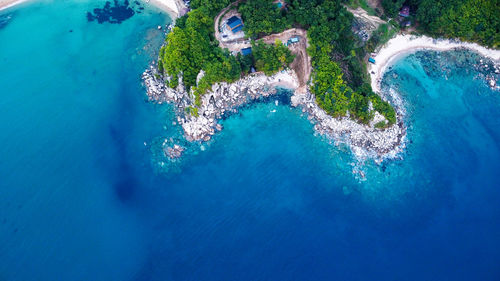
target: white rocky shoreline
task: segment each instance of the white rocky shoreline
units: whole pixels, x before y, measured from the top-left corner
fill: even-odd
[[[387,158],[394,158],[405,148],[406,138],[406,129],[403,122],[403,110],[397,108],[397,123],[385,129],[378,129],[373,126],[378,122],[386,119],[376,111],[375,118],[367,125],[360,124],[348,117],[338,118],[333,118],[318,106],[313,95],[303,87],[299,88],[297,76],[293,70],[286,70],[269,77],[262,73],[255,73],[244,77],[233,83],[217,83],[203,96],[198,117],[186,113],[186,108],[194,104],[194,96],[190,93],[186,92],[181,82],[176,89],[168,88],[163,81],[166,79],[159,74],[154,63],[143,74],[143,80],[147,90],[148,97],[151,102],[164,103],[169,103],[174,106],[177,118],[176,123],[182,126],[185,139],[191,142],[202,142],[209,141],[222,127],[220,120],[226,116],[236,112],[242,107],[250,103],[276,95],[278,87],[294,91],[291,100],[291,106],[301,108],[313,124],[316,131],[333,141],[336,145],[345,144],[349,146],[357,159],[362,160],[371,158],[379,162]],[[182,154],[183,147],[177,145],[178,151],[172,145],[164,148],[168,158],[179,158]]]

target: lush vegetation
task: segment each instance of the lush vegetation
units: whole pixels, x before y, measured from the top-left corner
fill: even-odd
[[[353,17],[341,4],[341,0],[287,0],[287,9],[280,9],[270,0],[247,0],[238,6],[245,24],[244,30],[249,37],[257,39],[267,34],[278,32],[291,27],[300,27],[308,30],[310,46],[309,51],[314,69],[312,77],[311,90],[316,96],[318,103],[328,114],[338,117],[349,114],[363,123],[369,122],[374,115],[369,110],[369,104],[386,117],[390,124],[395,123],[395,113],[393,108],[372,92],[363,59],[366,49],[354,47],[355,38],[351,30]],[[252,41],[253,54],[246,56],[234,56],[218,47],[218,43],[213,36],[213,19],[220,10],[230,4],[231,0],[194,0],[190,3],[193,10],[185,16],[177,20],[176,26],[167,38],[167,45],[160,51],[159,70],[170,77],[169,86],[176,87],[181,77],[187,90],[193,89],[195,97],[195,105],[186,110],[192,114],[197,114],[196,106],[200,106],[202,95],[215,83],[223,81],[231,82],[240,78],[242,74],[250,72],[252,67],[269,75],[281,70],[294,60],[288,48],[278,41],[273,45],[269,45],[259,40]],[[205,74],[200,80],[198,74],[203,70]]]
[[[400,10],[405,2],[405,0],[382,0],[381,4],[387,17],[393,18],[397,16]]]
[[[379,25],[378,29],[374,31],[371,37],[368,41],[365,46],[365,50],[370,53],[374,51],[375,51],[376,47],[384,44],[392,38],[399,30],[398,26],[391,26],[390,24],[386,23],[387,24],[383,24]],[[392,19],[391,22],[393,22]]]
[[[342,71],[337,63],[333,62],[325,52],[323,52],[313,61],[313,65],[315,68],[315,73],[313,76],[313,85],[311,88],[312,93],[314,93],[319,106],[325,110],[330,115],[335,117],[344,116],[347,112],[349,101],[348,96],[352,95],[352,91],[342,79]]]
[[[218,82],[224,81],[229,82],[233,82],[240,78],[241,72],[241,68],[240,64],[235,57],[231,55],[225,50],[221,56],[224,59],[211,61],[205,64],[203,68],[205,75],[201,78],[194,91],[195,99],[195,105],[200,107],[201,103],[201,96],[214,84]],[[222,49],[219,48],[215,51],[219,51]]]
[[[417,18],[423,29],[433,35],[444,36],[456,38],[457,37],[463,40],[474,41],[487,46],[498,48],[500,45],[500,0],[422,0],[414,2],[418,2]]]
[[[377,128],[395,123],[395,111],[390,105],[372,92],[364,60],[365,55],[390,38],[398,30],[389,24],[381,25],[364,47],[355,46],[356,39],[351,30],[353,16],[341,5],[361,6],[373,14],[379,12],[369,8],[365,0],[286,0],[287,4],[285,9],[281,9],[271,0],[243,0],[238,7],[244,22],[244,30],[247,36],[258,41],[252,41],[253,54],[247,56],[237,55],[236,57],[218,47],[218,43],[213,36],[213,19],[219,11],[230,4],[233,0],[191,0],[193,10],[185,16],[178,19],[175,28],[167,37],[167,45],[160,51],[159,70],[170,77],[169,86],[174,87],[178,85],[181,77],[188,91],[192,88],[196,98],[195,106],[199,105],[203,94],[215,83],[223,81],[231,82],[240,78],[242,74],[251,72],[252,67],[269,75],[282,69],[294,60],[288,49],[279,42],[269,46],[258,39],[266,35],[279,32],[292,27],[299,27],[307,30],[310,44],[308,51],[311,57],[314,70],[312,75],[311,92],[315,94],[318,103],[328,114],[338,117],[349,114],[363,123],[369,122],[374,114],[368,110],[370,104],[388,120],[389,124],[377,124]],[[419,28],[432,35],[455,37],[465,40],[478,42],[487,46],[498,47],[500,43],[500,0],[382,0],[381,4],[387,17],[395,18],[403,5],[409,5],[411,9],[411,19],[418,20]],[[206,73],[197,83],[197,77],[201,70]],[[193,114],[197,113],[196,107],[191,107],[187,110]]]
[[[244,1],[239,5],[238,10],[241,14],[244,22],[244,30],[246,35],[251,38],[256,38],[264,35],[281,32],[290,27],[287,19],[284,15],[285,10],[279,9],[273,1],[265,0],[252,0],[250,1]]]
[[[179,78],[183,78],[183,83],[188,91],[193,87],[196,100],[196,105],[200,105],[201,96],[213,83],[223,81],[232,82],[239,78],[241,73],[241,68],[240,64],[235,57],[218,47],[217,43],[213,37],[213,19],[208,8],[200,8],[191,11],[188,16],[177,22],[177,25],[167,37],[167,43],[165,47],[160,50],[159,70],[167,74],[171,77],[169,84],[170,87],[176,87],[179,83]],[[197,83],[197,77],[201,70],[205,71],[204,77]]]
[[[164,70],[173,77],[170,86],[174,87],[178,85],[178,75],[183,72],[184,83],[189,87],[195,84],[196,78],[199,71],[197,67],[201,62],[207,60],[211,55],[209,30],[208,25],[201,30],[197,30],[195,22],[202,22],[198,17],[210,20],[204,14],[193,11],[191,17],[187,20],[184,28],[176,27],[173,30],[167,37],[168,45],[160,50],[160,55],[159,68],[162,72]]]
[[[160,51],[158,66],[161,73],[167,74],[170,78],[168,82],[170,87],[178,87],[180,77],[187,91],[194,90],[195,100],[195,106],[200,106],[202,95],[215,83],[223,81],[233,82],[240,78],[242,73],[248,73],[253,66],[267,74],[271,74],[283,68],[293,60],[289,50],[281,44],[272,46],[259,42],[254,44],[255,51],[253,56],[234,56],[227,51],[218,47],[218,43],[213,36],[214,17],[216,13],[231,2],[227,0],[214,1],[210,0],[193,0],[192,5],[194,9],[185,16],[178,19],[174,28],[167,36],[167,43]],[[191,114],[196,115],[198,110],[194,107],[187,110]],[[198,75],[203,70],[205,75],[197,82]]]
[[[369,111],[369,102],[373,103],[375,109],[385,116],[389,125],[395,123],[395,112],[393,108],[372,92],[363,58],[366,50],[362,48],[356,49],[354,44],[356,40],[351,30],[353,16],[341,4],[341,0],[288,0],[287,10],[279,10],[269,5],[274,5],[272,0],[247,0],[245,5],[241,5],[239,10],[242,14],[246,27],[246,32],[255,38],[271,32],[280,31],[288,26],[300,27],[308,30],[310,47],[308,51],[311,57],[314,70],[312,77],[311,92],[315,94],[318,104],[329,114],[336,117],[345,116],[349,112],[351,116],[363,123],[367,123],[373,118],[373,113]],[[262,28],[277,22],[277,30]],[[260,6],[266,9],[255,9]],[[254,7],[254,9],[247,9],[247,7]]]
[[[421,30],[434,36],[443,36],[453,38],[460,38],[461,40],[478,42],[483,45],[498,48],[500,45],[500,0],[396,0],[383,0],[382,5],[388,17],[395,17],[403,5],[408,5],[411,9],[412,16],[417,20]]]
[[[277,40],[274,45],[270,45],[266,44],[261,40],[257,41],[258,42],[253,41],[252,44],[254,63],[255,66],[258,71],[263,71],[267,75],[271,75],[283,69],[291,63],[294,59],[294,57],[286,46],[283,45],[281,41]]]
[[[199,9],[203,9],[205,13],[212,17],[212,18],[216,16],[219,11],[226,7],[231,3],[234,1],[232,0],[191,0],[190,5],[193,11],[194,10]]]

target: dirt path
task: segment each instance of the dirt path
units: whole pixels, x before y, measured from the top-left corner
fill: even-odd
[[[277,34],[273,34],[262,38],[266,44],[274,44],[277,39],[283,42],[287,42],[291,37],[300,37],[300,42],[288,46],[290,50],[296,56],[294,60],[290,66],[296,73],[298,77],[300,86],[305,87],[310,78],[312,68],[311,63],[311,59],[307,53],[307,49],[309,46],[307,35],[307,31],[302,29],[294,28]]]
[[[379,25],[386,23],[386,22],[376,16],[372,16],[368,14],[365,10],[360,7],[356,9],[348,8],[350,7],[345,6],[347,10],[353,14],[356,18],[362,21],[371,27],[370,29],[377,29]]]
[[[311,60],[307,52],[307,48],[309,44],[306,30],[296,28],[292,28],[280,33],[267,36],[260,38],[267,44],[274,44],[277,39],[283,42],[287,42],[292,37],[300,37],[300,42],[288,46],[290,50],[296,56],[290,67],[295,71],[298,77],[301,88],[305,89],[306,85],[310,78],[312,69]],[[227,41],[223,41],[221,37],[222,36],[219,30],[220,25],[220,21],[226,14],[229,10],[236,8],[239,3],[244,0],[237,0],[221,11],[216,17],[214,21],[215,37],[219,43],[219,47],[227,49],[232,52],[239,52],[240,50],[251,46],[251,41],[245,38]]]

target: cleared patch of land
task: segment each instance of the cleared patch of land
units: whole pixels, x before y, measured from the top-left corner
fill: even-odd
[[[365,10],[360,7],[356,8],[358,9],[353,9],[349,7],[345,8],[350,12],[351,12],[358,22],[358,23],[362,24],[362,29],[366,31],[366,33],[370,36],[381,24],[385,24],[386,22],[379,18],[380,17],[369,15]]]

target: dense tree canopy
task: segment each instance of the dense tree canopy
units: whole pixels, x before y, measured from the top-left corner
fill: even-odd
[[[228,5],[232,1],[226,0],[213,1],[209,0],[192,0],[193,10],[177,20],[176,27],[168,34],[165,45],[160,51],[158,66],[160,71],[167,74],[170,78],[169,87],[176,87],[181,77],[187,90],[193,89],[195,97],[195,106],[200,106],[201,96],[215,83],[223,81],[233,82],[241,77],[242,72],[249,72],[251,67],[255,65],[257,69],[262,71],[269,75],[287,66],[293,59],[288,49],[281,44],[274,46],[258,43],[254,45],[255,50],[253,56],[234,56],[227,51],[218,47],[218,43],[214,37],[214,16],[221,9]],[[206,73],[197,83],[197,77],[202,70]],[[188,110],[194,114],[198,111],[193,107]]]
[[[196,84],[196,78],[203,66],[210,62],[223,60],[223,57],[219,56],[221,52],[214,52],[213,43],[211,39],[211,35],[213,28],[213,19],[200,10],[192,10],[189,14],[184,28],[176,27],[167,36],[167,44],[160,52],[159,68],[172,77],[171,86],[177,86],[178,82],[178,77],[182,72],[183,82],[188,89]]]
[[[244,31],[247,36],[253,38],[269,34],[281,32],[290,26],[287,19],[284,15],[284,13],[273,1],[265,0],[252,0],[248,1],[242,2],[238,8],[244,22]]]
[[[382,0],[382,2],[381,3],[385,13],[388,17],[392,18],[398,15],[399,11],[402,7],[405,0]]]
[[[498,48],[500,45],[500,0],[422,0],[417,2],[417,12],[416,16],[423,29],[433,35],[443,36],[462,39],[468,41],[474,41],[487,46]]]
[[[210,16],[213,17],[221,10],[230,4],[234,0],[191,0],[190,5],[190,6],[193,10],[200,9],[204,9],[205,13],[206,13]]]
[[[390,124],[395,123],[395,113],[393,108],[373,93],[367,79],[366,69],[362,59],[357,53],[362,51],[354,49],[354,38],[351,28],[353,17],[341,4],[340,0],[287,0],[287,9],[281,9],[271,0],[247,0],[238,7],[244,21],[246,35],[256,39],[267,34],[279,32],[293,26],[307,29],[310,45],[309,51],[314,69],[312,79],[311,90],[316,96],[319,105],[331,116],[344,116],[349,112],[351,116],[364,123],[369,122],[373,114],[369,110],[369,103],[388,119]],[[159,70],[171,76],[170,87],[178,86],[180,76],[188,91],[193,88],[195,97],[195,106],[199,106],[203,94],[215,83],[222,81],[232,82],[240,78],[242,73],[248,73],[252,66],[268,75],[283,69],[291,63],[294,58],[287,47],[278,41],[271,45],[266,44],[262,41],[252,41],[253,55],[243,56],[239,54],[236,57],[218,47],[218,43],[213,36],[213,17],[222,9],[230,4],[231,0],[194,0],[190,3],[193,10],[185,16],[178,19],[175,28],[168,36],[166,46],[160,51]],[[197,77],[201,70],[206,73],[197,83]],[[188,111],[196,115],[196,107],[191,107]]]
[[[332,116],[344,116],[348,112],[355,118],[364,123],[369,122],[373,114],[369,112],[369,102],[373,102],[375,96],[368,81],[365,64],[357,53],[363,54],[363,50],[355,51],[354,46],[355,38],[351,30],[353,17],[341,4],[341,0],[288,0],[286,9],[278,10],[272,0],[248,0],[239,8],[245,23],[245,32],[251,36],[258,37],[273,32],[281,31],[288,26],[301,27],[308,30],[308,34],[310,46],[308,50],[312,60],[314,70],[312,78],[311,92],[315,94],[319,106]],[[376,102],[385,104],[375,108],[384,110],[379,112],[388,118],[390,125],[396,121],[390,117],[395,115],[393,108],[379,98]]]
[[[290,51],[287,47],[283,45],[281,41],[277,40],[274,45],[269,45],[264,43],[264,42],[260,40],[252,43],[253,55],[256,69],[259,71],[263,71],[266,75],[270,75],[278,71],[283,69],[294,60],[294,56],[292,56]]]
[[[396,0],[382,0],[382,5],[387,16],[392,18],[397,16],[399,11],[403,5],[408,5],[411,9],[411,13],[415,18],[423,31],[435,36],[442,36],[464,40],[477,42],[484,45],[497,48],[500,44],[500,0]]]
[[[351,94],[352,90],[345,83],[342,78],[343,74],[338,64],[330,59],[326,52],[322,52],[314,61],[315,71],[313,77],[313,85],[311,88],[312,93],[314,93],[319,106],[324,109],[327,113],[335,117],[344,116],[347,111],[349,102],[348,98]]]
[[[272,0],[248,0],[238,8],[245,22],[245,31],[248,36],[257,38],[270,33],[279,32],[290,26],[301,27],[307,29],[310,43],[309,53],[312,59],[314,69],[311,90],[316,95],[319,105],[333,116],[343,116],[348,112],[360,121],[366,123],[373,117],[368,109],[370,101],[376,111],[380,111],[392,125],[396,120],[394,108],[373,93],[369,83],[365,65],[362,59],[367,52],[372,52],[380,42],[385,42],[394,32],[390,24],[381,25],[364,48],[355,48],[354,44],[356,40],[351,30],[353,17],[342,5],[342,0],[288,0],[286,9],[278,10]],[[391,18],[397,17],[403,5],[411,6],[411,17],[415,17],[423,30],[434,35],[454,37],[469,41],[475,41],[489,46],[498,47],[500,40],[500,0],[381,0],[386,15]]]

